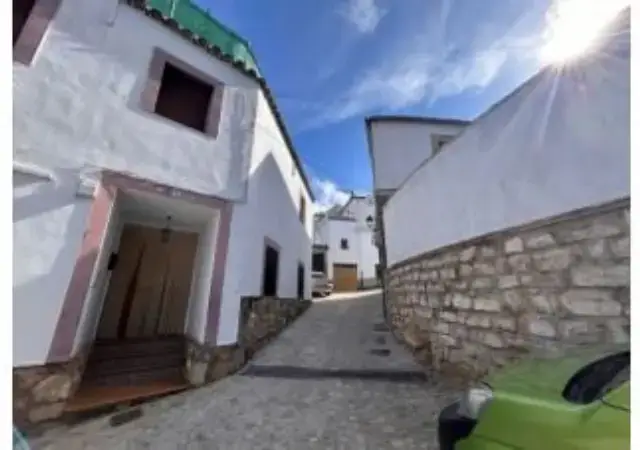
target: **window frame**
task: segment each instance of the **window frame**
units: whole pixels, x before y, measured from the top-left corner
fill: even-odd
[[[281,248],[279,244],[273,240],[265,236],[264,245],[262,255],[262,265],[263,263],[262,271],[260,293],[261,297],[269,297],[278,298],[278,293],[280,277],[281,255]],[[276,251],[278,257],[277,262],[275,278],[275,293],[272,295],[266,295],[264,287],[265,287],[265,278],[267,274],[266,267],[266,256],[269,248]]]
[[[35,0],[34,4],[20,32],[12,49],[13,61],[29,66],[34,58],[37,51],[40,47],[46,33],[61,4],[62,0]]]
[[[147,80],[141,94],[140,105],[143,111],[151,114],[155,117],[169,122],[175,126],[184,128],[193,132],[205,135],[215,139],[219,133],[225,86],[219,79],[207,74],[181,59],[172,55],[160,48],[156,47],[152,50],[152,56],[149,66]],[[204,132],[154,112],[160,91],[164,71],[167,64],[192,77],[211,86],[213,90],[208,108]]]

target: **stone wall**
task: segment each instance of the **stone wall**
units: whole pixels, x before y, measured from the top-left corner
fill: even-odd
[[[239,328],[238,342],[232,345],[212,347],[200,344],[189,338],[187,342],[186,375],[191,384],[200,385],[214,381],[236,372],[259,350],[281,332],[310,306],[311,302],[306,300],[263,297],[248,297],[242,299]]]
[[[73,395],[79,386],[87,355],[86,349],[66,363],[54,364],[39,366],[13,368],[13,423],[21,428],[31,424],[59,417],[63,412],[66,401]]]
[[[601,342],[623,342],[629,340],[630,272],[629,200],[625,200],[596,208],[578,211],[516,229],[507,230],[427,253],[395,265],[387,271],[389,319],[395,334],[413,349],[418,359],[441,370],[451,371],[466,378],[475,378],[533,351],[549,352],[570,346]],[[438,226],[436,222],[424,226]]]

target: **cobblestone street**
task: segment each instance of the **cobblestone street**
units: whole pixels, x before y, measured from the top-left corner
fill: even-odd
[[[395,341],[388,331],[381,329],[381,297],[377,292],[318,300],[301,318],[257,355],[241,373],[207,386],[144,405],[142,417],[117,427],[111,427],[107,416],[68,428],[50,431],[32,443],[38,449],[120,449],[188,450],[208,449],[436,449],[436,418],[439,410],[456,396],[451,389],[436,381],[414,362],[410,354]]]

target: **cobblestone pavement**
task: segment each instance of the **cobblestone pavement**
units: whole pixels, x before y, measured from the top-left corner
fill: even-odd
[[[110,427],[107,416],[69,428],[53,430],[32,443],[38,449],[188,450],[221,449],[237,450],[368,449],[436,449],[436,418],[440,409],[455,398],[455,392],[429,375],[427,381],[410,378],[425,375],[424,371],[387,331],[376,331],[381,320],[381,303],[379,293],[344,296],[319,300],[298,320],[278,338],[263,350],[243,372],[202,388],[143,405],[143,415],[138,419],[117,427]]]

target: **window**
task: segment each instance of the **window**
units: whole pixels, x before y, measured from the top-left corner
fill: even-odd
[[[349,248],[349,246],[348,239],[343,238],[342,240],[341,238],[340,245],[342,250],[348,250]]]
[[[265,248],[263,272],[263,278],[262,295],[265,297],[277,297],[279,262],[279,250],[274,246],[267,244]]]
[[[299,218],[303,225],[305,225],[306,211],[306,203],[305,199],[303,195],[300,196],[300,201]]]
[[[315,272],[320,272],[324,273],[326,272],[325,263],[325,254],[324,252],[322,253],[313,253],[312,258],[312,271]]]
[[[454,139],[454,137],[450,136],[434,135],[432,138],[433,155],[437,154],[438,153],[442,150],[443,146],[445,145]]]
[[[35,4],[35,0],[13,0],[13,45],[15,45],[31,13]]]
[[[206,128],[209,107],[213,93],[213,86],[204,82],[168,63],[167,62],[163,72],[158,96],[155,107],[155,113],[194,129],[204,132]]]

